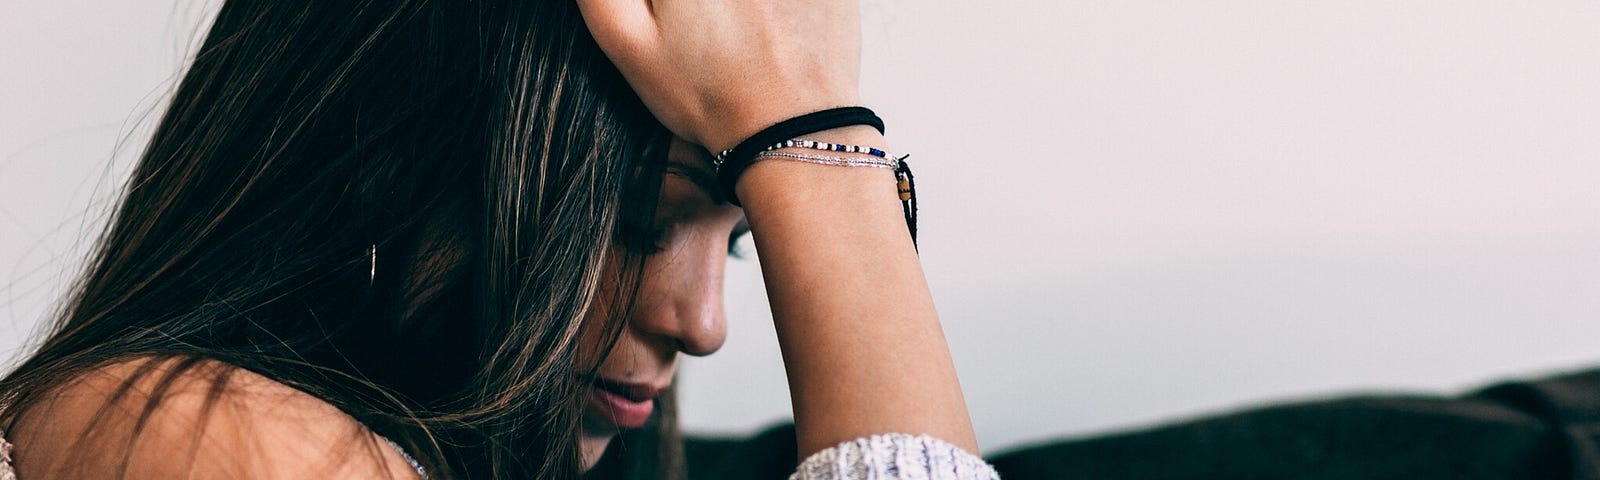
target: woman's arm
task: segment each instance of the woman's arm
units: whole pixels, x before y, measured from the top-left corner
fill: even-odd
[[[748,167],[737,186],[756,240],[792,391],[801,455],[809,455],[840,442],[875,433],[930,434],[976,453],[969,419],[935,310],[900,208],[892,173],[885,169],[837,167],[767,159]],[[679,136],[718,152],[786,118],[833,107],[858,104],[860,12],[856,0],[579,0],[587,24],[601,46],[658,119]],[[869,127],[850,127],[806,136],[829,142],[886,147],[883,137]]]
[[[850,439],[882,432],[929,434],[976,453],[977,447],[957,378],[926,282],[904,221],[892,173],[886,169],[833,167],[806,163],[767,160],[754,164],[745,172],[738,186],[757,246],[789,379],[801,454],[806,455]],[[854,127],[812,136],[826,141],[884,147],[882,137],[869,127]]]

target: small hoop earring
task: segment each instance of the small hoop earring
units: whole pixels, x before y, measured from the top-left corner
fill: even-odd
[[[375,284],[376,270],[376,245],[372,244],[369,248],[370,265],[369,272],[369,286]]]

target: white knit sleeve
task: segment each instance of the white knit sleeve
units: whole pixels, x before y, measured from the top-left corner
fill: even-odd
[[[16,480],[16,474],[13,468],[10,455],[11,445],[3,436],[3,431],[0,431],[0,480]]]
[[[812,455],[802,462],[790,480],[993,480],[999,478],[998,473],[982,459],[947,442],[927,435],[915,436],[897,433],[872,436],[845,442]]]

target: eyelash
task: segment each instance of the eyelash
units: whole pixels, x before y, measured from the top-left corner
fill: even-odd
[[[642,251],[646,256],[658,254],[666,249],[665,241],[671,230],[670,225],[660,227],[654,227],[646,233],[647,239]],[[749,231],[745,230],[741,232],[731,233],[729,238],[727,252],[730,258],[745,260],[745,253],[738,248],[739,240],[749,235]]]

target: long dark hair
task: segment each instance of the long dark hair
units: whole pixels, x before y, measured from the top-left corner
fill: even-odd
[[[37,352],[0,382],[0,419],[15,419],[71,378],[113,362],[146,357],[186,358],[163,382],[206,359],[248,369],[325,400],[417,455],[433,478],[571,478],[580,475],[579,401],[598,365],[580,363],[580,333],[594,327],[604,332],[601,358],[621,330],[621,316],[597,317],[592,313],[629,311],[653,214],[668,138],[589,37],[573,1],[448,1],[437,0],[344,1],[234,0],[224,4],[143,155],[88,265]],[[666,439],[664,466],[676,470],[674,437]],[[657,424],[675,434],[670,413]]]

